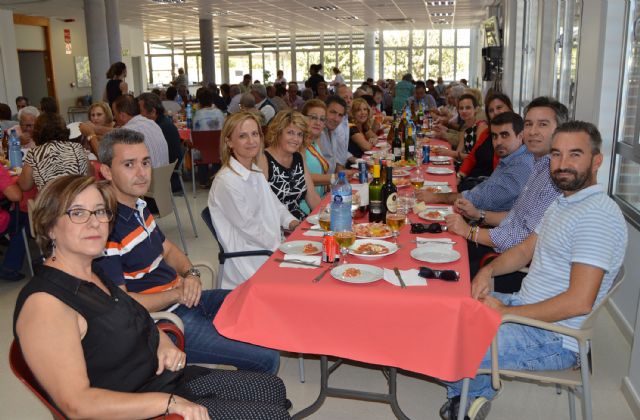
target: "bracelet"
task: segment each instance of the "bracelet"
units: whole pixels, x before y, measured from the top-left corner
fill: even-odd
[[[471,226],[470,227],[469,231],[466,237],[467,240],[471,240],[473,232],[473,228],[475,227]]]
[[[478,246],[478,242],[479,226],[475,226],[474,229],[474,234],[473,241],[475,244],[477,248]]]
[[[173,393],[171,393],[168,400],[166,409],[164,415],[165,416],[169,415],[169,408],[172,403],[176,403],[176,401]]]

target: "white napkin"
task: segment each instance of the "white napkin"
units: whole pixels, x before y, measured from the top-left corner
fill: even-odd
[[[431,181],[425,180],[424,182],[424,186],[447,186],[449,185],[448,182],[444,181]]]
[[[303,233],[303,237],[304,236],[323,237],[325,232],[324,232],[320,226],[321,225],[314,225],[309,228],[314,230],[307,230]]]
[[[279,266],[286,268],[306,268],[310,269],[319,268],[321,263],[321,256],[310,255],[288,254],[284,254],[284,261],[290,260],[294,260],[303,261],[309,263],[315,264],[319,267],[313,267],[299,264],[282,262]]]
[[[432,238],[416,237],[417,247],[421,247],[428,246],[430,250],[437,251],[449,251],[453,249],[453,241],[449,238]]]
[[[419,270],[415,269],[410,269],[408,270],[399,270],[403,280],[406,286],[427,286],[427,279],[423,278],[418,275]],[[395,286],[401,286],[400,282],[393,269],[384,268],[384,280]]]
[[[357,191],[359,192],[360,200],[360,206],[364,206],[369,204],[369,186],[368,182],[363,184],[352,184],[352,188],[353,192]]]

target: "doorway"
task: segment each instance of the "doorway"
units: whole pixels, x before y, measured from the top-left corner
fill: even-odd
[[[46,96],[50,96],[47,81],[45,51],[18,51],[19,64],[22,90],[22,95],[30,98],[33,103],[38,103],[40,99]]]

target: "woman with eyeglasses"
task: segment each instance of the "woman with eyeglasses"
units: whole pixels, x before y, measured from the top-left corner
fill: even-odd
[[[309,170],[302,154],[305,150],[307,145],[306,140],[308,136],[308,126],[304,116],[299,111],[280,111],[270,122],[266,140],[266,148],[263,155],[259,158],[258,163],[268,181],[273,192],[288,209],[291,214],[299,220],[304,219],[309,212],[319,205],[321,199],[317,192]],[[308,204],[309,210],[303,204],[303,199]]]
[[[47,185],[38,198],[33,216],[36,239],[46,258],[43,266],[19,294],[14,314],[14,335],[29,367],[39,383],[60,411],[69,418],[147,418],[175,413],[187,420],[201,420],[213,418],[289,419],[283,382],[275,376],[252,372],[210,370],[197,366],[185,366],[186,356],[154,323],[147,311],[92,264],[93,259],[102,255],[117,204],[109,186],[97,182],[91,177],[72,175],[59,178]]]
[[[316,192],[322,199],[331,181],[331,170],[329,162],[324,158],[319,143],[321,134],[325,126],[326,118],[326,106],[324,102],[318,99],[313,99],[305,102],[301,112],[306,118],[308,129],[308,133],[306,141],[306,146],[305,157],[307,166],[311,174],[311,177],[315,185]]]

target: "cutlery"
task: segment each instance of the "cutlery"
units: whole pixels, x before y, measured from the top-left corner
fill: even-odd
[[[274,260],[277,262],[285,263],[289,263],[307,266],[318,268],[320,267],[320,265],[309,262],[296,259],[290,259],[288,260],[277,258]]]
[[[454,244],[458,243],[454,241],[436,240],[430,240],[429,239],[421,241],[417,240],[413,240],[411,241],[412,243],[423,244],[431,243],[446,244]]]
[[[401,274],[398,268],[396,267],[394,267],[393,270],[400,282],[401,286],[401,288],[405,288],[407,287],[403,280],[401,276]]]
[[[306,231],[314,231],[323,232],[324,230],[320,228],[301,228],[301,230]]]
[[[318,282],[323,278],[325,274],[335,267],[336,267],[339,261],[337,258],[332,264],[331,266],[327,268],[323,271],[311,281],[314,283],[316,283]]]

